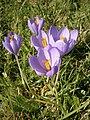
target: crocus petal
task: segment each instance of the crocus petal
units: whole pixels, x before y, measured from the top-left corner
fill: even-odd
[[[37,56],[39,62],[41,66],[45,69],[46,69],[45,64],[43,61],[44,60],[50,60],[50,57],[48,51],[44,49],[39,49]]]
[[[43,69],[38,61],[37,57],[33,56],[32,56],[30,57],[29,58],[29,63],[32,68],[39,74],[39,73],[44,74],[47,72]]]
[[[6,43],[2,41],[3,46],[11,53],[14,54],[14,52],[10,44],[8,43]]]
[[[58,31],[55,26],[51,26],[49,32],[48,33],[50,36],[51,34],[55,42],[58,38],[57,37]]]
[[[78,30],[74,29],[76,30],[72,30],[70,33],[70,39],[75,40],[76,42],[78,35]]]
[[[61,36],[64,36],[67,40],[68,42],[69,38],[69,31],[67,27],[63,27],[58,33],[58,38],[59,40]]]
[[[54,66],[51,70],[46,73],[46,75],[51,77],[52,76],[58,72],[58,67],[56,66]]]
[[[37,36],[31,36],[31,38],[30,38],[33,45],[33,46],[40,47],[41,47],[39,43],[37,38],[35,37]]]
[[[47,47],[43,48],[48,51],[52,46],[49,44],[48,43]]]
[[[32,20],[28,19],[28,26],[32,33],[36,33],[35,32],[33,29],[32,24],[35,22]]]
[[[67,44],[63,41],[62,40],[58,40],[55,45],[60,51],[61,56],[63,56],[66,52],[68,48],[68,42]]]
[[[44,24],[44,22],[43,18],[40,18],[39,21],[38,31],[39,33],[42,28]]]
[[[19,49],[17,45],[17,43],[15,39],[11,42],[10,43],[10,44],[13,50],[15,55],[16,55]]]
[[[56,48],[52,48],[49,50],[51,62],[51,67],[56,66],[59,62],[60,57],[60,53],[58,49]]]
[[[20,48],[20,47],[22,43],[21,37],[18,35],[17,36],[17,44],[19,48]]]
[[[74,40],[70,40],[72,41],[70,42],[67,50],[65,54],[67,54],[73,49],[75,45],[75,41]]]
[[[32,23],[32,27],[35,34],[38,35],[38,26],[34,23]]]
[[[5,43],[10,43],[10,41],[9,37],[4,37]]]
[[[37,75],[41,76],[45,76],[47,74],[45,73],[37,72],[36,70]]]
[[[18,35],[14,34],[14,39],[16,39],[17,46],[19,49],[22,43],[21,37]]]
[[[55,47],[55,42],[52,35],[49,35],[49,44],[53,47]]]

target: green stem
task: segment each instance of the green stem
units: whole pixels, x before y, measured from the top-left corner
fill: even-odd
[[[19,59],[18,61],[18,56],[15,56],[18,66],[20,73],[22,81],[22,84],[25,85],[22,72],[20,66]]]
[[[27,80],[27,79],[24,73],[22,73],[22,71],[20,67],[20,62],[19,64],[18,56],[15,56],[19,69],[22,81],[22,83],[26,89],[25,84],[26,82],[26,84],[28,88],[31,93],[32,94],[37,97],[37,96],[34,92],[29,86]],[[25,79],[25,82],[24,81]]]

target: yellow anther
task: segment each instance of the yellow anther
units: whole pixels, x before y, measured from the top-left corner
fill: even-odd
[[[49,70],[51,69],[50,64],[50,60],[42,60],[42,61],[45,65],[46,69]]]
[[[43,37],[42,42],[43,47],[46,47],[47,46],[47,42],[45,37],[44,39]]]
[[[63,36],[60,36],[60,40],[66,41],[65,40],[65,36],[61,35]]]
[[[38,17],[36,15],[35,20],[36,21],[34,21],[37,26],[39,23]]]
[[[12,35],[8,38],[10,38],[10,42],[12,42],[14,37],[14,35]]]

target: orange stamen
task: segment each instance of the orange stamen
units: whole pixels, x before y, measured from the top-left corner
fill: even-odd
[[[61,35],[60,37],[60,41],[61,40],[65,41],[65,36]]]
[[[46,69],[49,70],[51,69],[50,64],[50,60],[42,60],[42,61],[45,65]]]
[[[42,41],[43,48],[44,47],[48,46],[47,45],[46,38],[43,38]]]
[[[10,38],[10,42],[12,42],[14,37],[14,35],[12,35],[8,38]]]
[[[38,17],[35,17],[35,21],[34,21],[37,26],[39,23]]]

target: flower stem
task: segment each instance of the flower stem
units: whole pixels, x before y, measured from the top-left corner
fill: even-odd
[[[19,63],[18,56],[15,56],[18,66],[19,67],[20,75],[21,75],[22,83],[24,85],[25,88],[27,87],[25,85],[27,85],[27,86],[32,95],[33,94],[34,96],[37,97],[37,95],[34,93],[34,91],[30,88],[27,82],[27,79],[24,73],[23,74],[21,68],[20,68],[20,63]],[[25,82],[24,82],[25,79]],[[26,83],[26,84],[25,84]]]
[[[18,56],[15,55],[15,56],[18,66],[20,73],[22,81],[22,84],[25,85],[22,72],[20,66],[19,59],[18,61]]]

